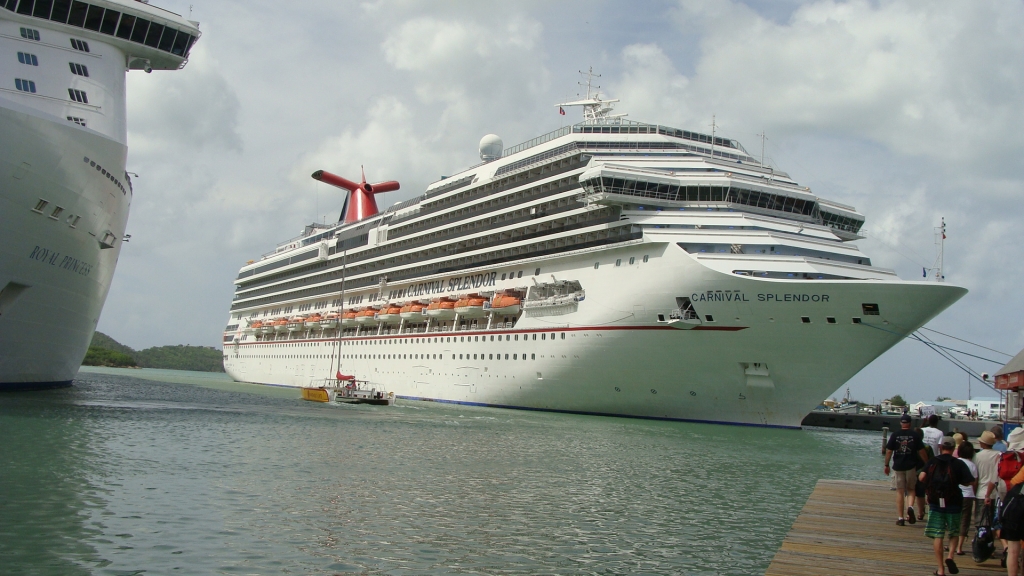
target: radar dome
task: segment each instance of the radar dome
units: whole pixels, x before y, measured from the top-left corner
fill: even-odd
[[[486,162],[492,161],[501,158],[503,150],[503,143],[500,137],[494,134],[488,134],[482,138],[479,144],[479,151],[481,159]]]

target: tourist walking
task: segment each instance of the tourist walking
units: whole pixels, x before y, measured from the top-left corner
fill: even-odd
[[[920,462],[927,460],[922,440],[910,429],[911,418],[907,413],[900,418],[901,429],[893,433],[888,440],[883,471],[887,476],[891,473],[895,475],[897,484],[896,496],[897,512],[897,525],[902,526],[908,521],[912,524],[916,522],[916,515],[913,507],[917,477],[916,470]],[[905,499],[907,495],[910,499],[909,503]]]
[[[988,429],[980,435],[978,442],[981,449],[975,456],[974,461],[978,470],[978,482],[976,494],[983,504],[981,508],[976,508],[973,521],[975,526],[981,525],[985,512],[993,512],[998,508],[1001,483],[998,474],[998,464],[1001,453],[994,450],[993,446],[997,440],[995,434]],[[993,517],[991,527],[998,534],[999,526],[997,518]],[[1005,563],[1006,553],[1005,541],[1003,547],[1003,560]]]
[[[973,460],[974,456],[974,446],[968,442],[962,442],[954,451],[960,455],[955,457],[960,459],[968,468],[976,480],[969,485],[961,487],[963,498],[959,538],[956,547],[955,555],[964,555],[963,546],[969,535],[974,508],[976,504],[976,491],[978,483],[978,470]]]
[[[940,454],[929,461],[917,479],[925,485],[929,509],[925,532],[926,537],[933,539],[933,548],[938,568],[934,574],[940,576],[959,573],[954,557],[956,547],[960,532],[963,497],[961,486],[969,485],[975,482],[975,478],[963,461],[952,456],[955,445],[951,439],[940,444]],[[950,539],[948,556],[944,555],[943,544],[947,535]]]
[[[922,432],[924,436],[924,443],[931,447],[933,455],[939,455],[939,447],[943,440],[944,436],[943,432],[938,429],[939,415],[933,414],[927,418],[927,427],[922,428]]]

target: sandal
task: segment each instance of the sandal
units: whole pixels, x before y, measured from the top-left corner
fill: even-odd
[[[959,570],[954,560],[950,558],[946,558],[945,562],[947,569],[950,574],[958,574]]]

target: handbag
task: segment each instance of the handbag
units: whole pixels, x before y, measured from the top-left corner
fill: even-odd
[[[972,555],[975,562],[980,564],[991,558],[994,555],[995,547],[993,530],[991,526],[992,520],[993,508],[992,504],[983,505],[980,522],[977,527],[976,533],[972,541]]]

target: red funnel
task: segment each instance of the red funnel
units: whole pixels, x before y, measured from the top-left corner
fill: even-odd
[[[379,212],[373,195],[397,190],[401,187],[397,181],[387,181],[374,184],[367,184],[365,177],[365,172],[362,173],[362,179],[360,183],[356,183],[344,178],[319,169],[312,174],[312,178],[330,185],[344,189],[350,192],[350,197],[346,204],[341,219],[348,223],[356,222],[375,215]]]

